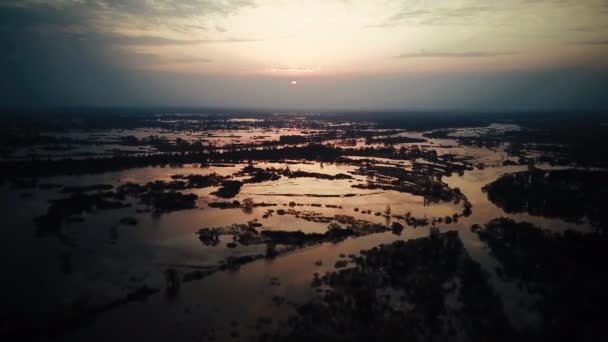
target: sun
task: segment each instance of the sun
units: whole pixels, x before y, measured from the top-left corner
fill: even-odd
[[[298,82],[294,80],[289,83],[292,85],[296,85],[297,83]]]

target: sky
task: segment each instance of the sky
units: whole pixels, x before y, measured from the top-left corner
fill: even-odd
[[[608,0],[377,0],[54,0],[2,0],[0,6],[0,107],[17,108],[71,106],[131,106],[135,107],[180,106],[314,110],[369,110],[377,109],[432,110],[535,110],[608,109]]]

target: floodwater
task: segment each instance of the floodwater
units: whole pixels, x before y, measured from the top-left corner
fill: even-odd
[[[64,197],[57,189],[10,189],[7,184],[0,188],[0,198],[5,230],[0,246],[4,259],[19,260],[3,267],[11,279],[2,283],[4,311],[40,322],[55,314],[77,306],[96,307],[121,297],[145,284],[153,288],[163,289],[165,285],[164,271],[171,266],[182,273],[193,269],[216,265],[230,256],[264,254],[264,245],[226,247],[232,237],[222,236],[220,245],[204,246],[196,233],[201,228],[222,227],[254,221],[262,224],[264,230],[282,230],[324,233],[329,225],[309,218],[347,215],[359,220],[383,224],[400,220],[379,215],[389,207],[393,215],[411,214],[415,217],[439,218],[461,213],[464,204],[451,202],[427,203],[422,197],[402,192],[355,188],[351,185],[366,183],[366,176],[351,174],[358,169],[356,165],[293,161],[289,163],[254,163],[256,167],[307,171],[329,175],[350,174],[352,179],[330,180],[314,178],[287,178],[244,185],[238,195],[228,201],[251,199],[256,203],[275,203],[274,207],[256,207],[247,212],[240,208],[222,209],[209,207],[208,203],[226,201],[211,194],[219,187],[186,190],[198,195],[197,208],[155,215],[149,212],[138,212],[143,206],[132,199],[132,207],[83,214],[84,221],[67,224],[64,232],[77,246],[68,246],[53,236],[37,237],[32,218],[45,213],[49,200]],[[212,330],[218,339],[247,340],[264,332],[284,329],[286,319],[295,313],[294,304],[307,302],[315,293],[310,284],[314,273],[323,274],[334,269],[334,264],[348,255],[399,239],[411,239],[429,235],[429,227],[406,227],[400,235],[385,232],[297,249],[271,260],[265,259],[242,265],[237,271],[220,271],[200,280],[183,283],[177,297],[168,297],[162,291],[143,302],[132,302],[103,313],[94,320],[61,337],[65,341],[100,340],[197,340]],[[531,295],[497,278],[493,271],[497,263],[470,228],[472,224],[483,224],[494,218],[503,216],[557,230],[591,230],[587,223],[572,223],[525,214],[508,214],[489,201],[482,187],[506,173],[526,170],[526,166],[502,166],[500,162],[508,158],[504,151],[460,146],[452,139],[429,139],[422,148],[471,158],[491,166],[442,178],[452,188],[459,188],[472,205],[472,214],[450,224],[436,223],[442,231],[457,230],[469,254],[493,275],[491,281],[503,299],[508,316],[516,327],[535,318],[529,308]],[[51,177],[43,179],[40,183],[75,185],[143,183],[159,180],[170,181],[172,175],[208,174],[233,175],[247,164],[201,167],[195,164],[187,164],[180,167],[147,167],[92,175]],[[119,135],[141,137],[166,134],[168,139],[201,137],[217,145],[236,140],[246,144],[256,140],[277,140],[280,135],[291,134],[290,128],[179,133],[155,130],[64,133],[75,139],[104,139],[109,144],[115,144]],[[378,158],[377,162],[411,169],[411,162]],[[290,202],[297,213],[263,216],[270,209],[291,209]],[[139,222],[134,226],[118,225],[121,217],[135,217]],[[103,154],[108,145],[85,147],[88,152]],[[478,134],[477,130],[458,130],[459,137]],[[19,158],[35,150],[19,150],[14,157]],[[421,137],[421,133],[408,132],[406,136]],[[489,129],[515,129],[511,127],[493,126]],[[64,270],[68,259],[69,271]]]

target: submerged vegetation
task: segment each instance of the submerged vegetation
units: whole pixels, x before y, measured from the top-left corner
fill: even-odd
[[[285,340],[307,340],[311,339],[338,340],[382,339],[389,340],[407,339],[416,340],[452,339],[463,340],[512,340],[513,332],[503,311],[500,299],[490,286],[485,273],[466,253],[455,231],[441,234],[432,229],[429,237],[383,245],[364,251],[352,260],[348,268],[338,271],[315,276],[311,286],[318,288],[318,295],[308,303],[298,306],[298,316],[289,322],[292,330]]]
[[[605,292],[608,282],[604,267],[604,262],[608,256],[608,238],[603,234],[572,232],[556,233],[541,229],[527,222],[518,222],[504,218],[497,218],[480,227],[476,227],[475,231],[479,237],[489,248],[492,254],[499,262],[501,266],[497,271],[498,275],[507,281],[515,281],[530,292],[540,295],[533,307],[540,313],[541,321],[540,326],[531,329],[529,333],[533,336],[544,339],[593,341],[604,337],[606,332],[604,309],[608,303],[608,296]]]
[[[502,208],[508,213],[528,212],[533,215],[552,217],[558,217],[568,221],[576,221],[588,220],[595,226],[604,231],[608,228],[608,213],[605,209],[608,198],[608,188],[604,185],[608,183],[608,172],[603,171],[571,170],[552,170],[548,171],[533,168],[527,171],[509,174],[503,176],[483,188],[491,201]]]

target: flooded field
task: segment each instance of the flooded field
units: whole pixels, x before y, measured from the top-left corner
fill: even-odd
[[[4,232],[0,248],[5,252],[1,333],[16,339],[99,340],[275,340],[322,336],[346,336],[361,320],[370,324],[355,334],[366,337],[375,329],[385,329],[387,336],[483,340],[501,330],[503,339],[534,335],[551,328],[546,317],[561,320],[547,314],[547,298],[558,300],[543,282],[554,275],[549,270],[541,280],[529,275],[501,243],[513,246],[530,236],[551,251],[568,242],[551,240],[553,235],[575,236],[582,249],[588,242],[579,236],[595,235],[603,242],[606,220],[601,203],[607,197],[604,166],[594,166],[592,171],[567,158],[557,144],[541,150],[511,137],[522,133],[519,125],[493,123],[485,126],[421,130],[380,127],[372,121],[324,120],[316,116],[274,115],[262,118],[157,116],[133,129],[61,129],[33,133],[13,132],[13,144],[3,147],[1,197]],[[523,223],[529,234],[508,242],[502,230]],[[542,267],[553,270],[549,254],[536,254],[524,243],[519,254],[532,253]],[[576,290],[565,279],[563,287]],[[588,332],[597,327],[589,322]]]

